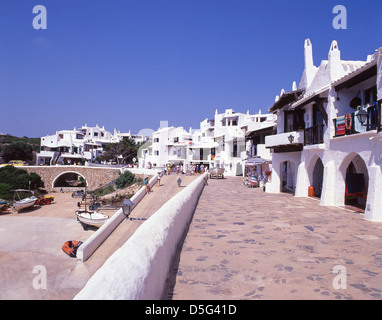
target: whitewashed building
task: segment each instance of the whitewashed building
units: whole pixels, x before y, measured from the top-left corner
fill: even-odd
[[[290,92],[282,92],[269,111],[278,115],[277,135],[266,137],[266,146],[273,150],[272,169],[272,182],[266,185],[266,192],[291,191],[297,196],[315,195],[320,198],[320,205],[344,206],[348,204],[365,208],[365,219],[382,220],[382,198],[376,196],[382,187],[381,160],[382,143],[381,128],[381,49],[363,61],[343,61],[337,42],[332,41],[327,60],[323,60],[318,68],[313,65],[312,43],[308,38],[305,42],[305,67],[299,87],[294,86]],[[362,124],[359,118],[364,110],[366,120]]]
[[[181,164],[185,167],[193,164],[201,166],[202,164],[208,168],[215,167],[224,168],[227,176],[243,175],[243,162],[250,156],[257,156],[257,151],[261,152],[260,156],[270,158],[270,150],[265,148],[264,142],[256,144],[246,136],[258,130],[263,130],[266,128],[273,128],[275,121],[274,115],[270,114],[261,115],[261,113],[254,115],[239,113],[235,113],[233,109],[226,109],[224,113],[219,114],[217,109],[213,119],[205,119],[200,124],[200,129],[194,130],[191,127],[188,132],[181,127],[170,127],[162,128],[153,133],[152,140],[152,144],[145,150],[143,150],[142,155],[139,160],[140,167],[163,167],[168,163]],[[246,139],[248,142],[248,153],[246,150]]]
[[[86,124],[80,128],[71,130],[62,130],[58,131],[53,135],[49,135],[41,137],[41,143],[40,152],[36,156],[36,165],[75,164],[79,163],[83,164],[86,162],[94,162],[98,156],[102,155],[103,152],[106,145],[112,143],[118,143],[122,139],[114,129],[114,134],[98,126],[92,127],[88,127]]]
[[[192,134],[188,132],[182,127],[165,127],[159,129],[152,134],[152,143],[149,147],[142,151],[141,157],[139,159],[139,165],[141,168],[164,167],[170,162],[174,164],[181,164],[183,165],[188,164],[188,154],[189,150],[188,148],[192,143]]]

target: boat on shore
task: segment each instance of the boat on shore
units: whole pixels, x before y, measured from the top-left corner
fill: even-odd
[[[29,207],[35,206],[34,205],[37,199],[34,195],[34,193],[32,190],[22,189],[15,189],[17,190],[12,190],[14,193],[14,199],[13,206],[17,212],[18,212]],[[23,198],[23,194],[29,194],[29,196]]]
[[[77,218],[83,225],[84,229],[86,229],[86,226],[93,226],[98,228],[102,226],[109,218],[109,216],[103,214],[96,211],[92,211],[84,209],[79,209],[75,211]]]

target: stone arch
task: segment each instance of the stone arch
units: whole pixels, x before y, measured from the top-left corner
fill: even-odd
[[[53,188],[57,187],[55,185],[59,178],[65,175],[66,174],[76,174],[78,176],[82,177],[84,180],[87,187],[89,184],[88,179],[82,174],[77,171],[65,171],[63,172],[62,172],[55,177],[52,182],[52,188]]]
[[[344,158],[339,168],[341,180],[339,184],[337,185],[338,189],[338,195],[340,198],[340,204],[346,204],[346,200],[345,193],[347,185],[347,177],[352,174],[363,174],[363,183],[364,187],[365,197],[367,197],[368,186],[369,182],[369,175],[368,168],[364,159],[358,154],[354,152],[351,152]],[[366,200],[363,202],[366,203]]]
[[[308,170],[309,184],[314,187],[314,195],[321,198],[324,175],[324,165],[321,158],[316,154],[314,154],[311,159],[309,163]]]
[[[296,167],[295,163],[291,160],[285,160],[280,163],[280,175],[281,191],[284,192],[290,192],[295,193],[296,183]]]

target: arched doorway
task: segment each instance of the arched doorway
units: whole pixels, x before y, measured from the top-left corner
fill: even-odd
[[[315,164],[312,175],[312,185],[314,188],[314,194],[315,196],[320,198],[322,193],[323,178],[324,172],[324,166],[321,159],[319,158],[318,158]]]
[[[288,160],[281,163],[281,191],[284,192],[293,193],[294,195],[295,189],[295,170],[294,163]]]
[[[351,158],[349,163],[346,168],[344,183],[345,181],[345,195],[344,204],[354,206],[363,209],[365,209],[368,188],[368,182],[369,180],[367,167],[363,159],[357,154]]]
[[[85,187],[87,186],[87,182],[85,178],[80,174],[76,172],[64,172],[55,178],[53,182],[53,188],[69,188],[71,187],[76,188],[81,187]]]

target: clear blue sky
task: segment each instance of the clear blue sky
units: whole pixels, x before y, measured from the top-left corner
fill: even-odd
[[[382,45],[382,0],[349,1],[321,0],[272,0],[266,1],[244,0],[40,0],[1,0],[0,19],[0,132],[18,136],[39,137],[63,129],[71,129],[85,124],[105,126],[107,130],[131,131],[135,133],[144,128],[158,129],[160,120],[168,120],[170,125],[198,128],[201,120],[213,117],[216,108],[220,112],[229,107],[238,112],[266,112],[281,89],[290,90],[293,81],[299,82],[303,69],[303,40],[309,37],[313,45],[314,62],[318,66],[321,60],[325,60],[332,40],[337,40],[344,60],[365,60],[366,56]],[[332,25],[333,7],[338,4],[346,5],[348,16],[348,30],[335,30]],[[33,7],[39,4],[47,6],[48,30],[36,30],[32,27]]]

